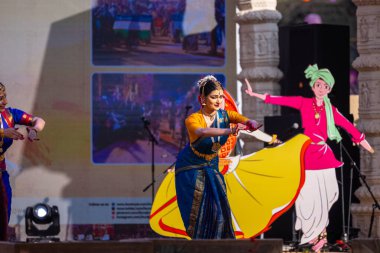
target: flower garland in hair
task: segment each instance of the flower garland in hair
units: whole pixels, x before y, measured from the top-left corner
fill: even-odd
[[[198,87],[201,88],[202,88],[202,91],[201,93],[204,97],[204,88],[208,81],[211,81],[216,85],[217,89],[222,89],[222,87],[219,81],[212,75],[208,75],[200,79],[197,83]]]
[[[199,88],[204,87],[207,82],[208,81],[212,81],[217,82],[217,79],[212,75],[208,75],[200,79],[197,83],[197,84]]]

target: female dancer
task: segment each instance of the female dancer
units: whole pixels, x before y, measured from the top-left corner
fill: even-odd
[[[244,129],[254,130],[258,128],[258,123],[243,116],[235,112],[223,110],[221,108],[223,101],[223,88],[217,79],[213,76],[206,76],[198,81],[199,91],[199,98],[202,108],[197,112],[190,115],[185,122],[189,137],[189,143],[178,155],[175,167],[175,180],[177,200],[182,219],[188,236],[193,239],[206,239],[235,238],[234,231],[232,224],[230,207],[227,199],[226,190],[224,179],[218,168],[218,151],[225,142],[230,134],[237,134],[239,130]],[[235,128],[230,128],[230,123],[238,123]]]
[[[7,229],[11,211],[11,206],[12,192],[9,180],[9,175],[6,169],[6,167],[4,155],[6,151],[12,144],[14,140],[23,140],[24,138],[23,134],[19,132],[15,125],[24,125],[28,126],[27,130],[28,134],[28,140],[33,141],[38,140],[37,133],[43,129],[45,124],[44,120],[40,118],[32,116],[18,109],[12,108],[5,108],[8,102],[5,87],[1,82],[0,84],[0,136],[0,241],[7,240]]]
[[[286,96],[272,96],[268,94],[260,94],[253,92],[249,83],[246,79],[247,88],[245,92],[249,95],[263,100],[267,103],[291,107],[300,110],[304,132],[312,141],[305,153],[305,182],[295,203],[297,217],[295,226],[296,230],[302,229],[303,234],[300,244],[311,243],[314,251],[319,251],[327,241],[326,228],[329,222],[328,215],[330,209],[338,198],[339,192],[334,168],[342,166],[342,162],[337,160],[329,146],[326,143],[327,138],[339,142],[341,137],[335,125],[339,126],[346,130],[352,137],[353,142],[359,144],[371,153],[375,152],[365,139],[365,135],[359,132],[335,107],[331,105],[328,95],[331,91],[335,82],[334,78],[328,69],[319,69],[316,64],[308,67],[305,71],[306,78],[310,80],[310,86],[314,94],[314,98],[307,98],[299,96],[288,97]]]

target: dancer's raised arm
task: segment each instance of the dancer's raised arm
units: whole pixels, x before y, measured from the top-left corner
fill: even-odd
[[[265,100],[266,96],[268,95],[267,93],[263,94],[260,94],[252,91],[252,88],[248,80],[248,79],[245,78],[245,82],[247,86],[247,89],[245,90],[246,94],[250,95],[251,96],[259,98],[263,100]]]

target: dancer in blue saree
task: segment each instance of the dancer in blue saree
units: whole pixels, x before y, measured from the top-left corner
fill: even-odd
[[[223,110],[221,108],[224,102],[223,89],[218,80],[213,76],[206,76],[198,81],[199,91],[199,98],[202,108],[188,117],[185,122],[189,137],[189,143],[178,155],[175,167],[175,178],[176,192],[178,204],[187,234],[193,239],[212,239],[235,238],[234,230],[232,225],[231,212],[226,193],[226,187],[223,176],[219,171],[218,166],[218,151],[225,142],[230,134],[235,134],[242,129],[254,130],[258,128],[258,123],[243,116],[236,112]],[[236,127],[230,129],[230,123],[237,123]]]
[[[23,125],[27,126],[27,139],[30,141],[38,140],[37,132],[42,131],[45,124],[44,120],[26,113],[18,109],[5,107],[8,103],[5,87],[0,81],[0,241],[4,241],[7,240],[7,229],[9,220],[11,213],[11,208],[12,192],[8,173],[6,169],[5,157],[4,156],[6,151],[12,144],[14,140],[24,140],[24,135],[14,125]]]

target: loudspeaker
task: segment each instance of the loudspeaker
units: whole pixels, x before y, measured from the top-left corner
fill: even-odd
[[[342,114],[347,116],[349,113],[349,72],[350,68],[349,47],[349,26],[318,24],[316,25],[308,25],[284,26],[279,28],[279,37],[280,59],[279,67],[285,76],[280,80],[281,88],[281,95],[292,96],[299,96],[312,97],[313,93],[308,81],[305,77],[304,72],[308,65],[317,64],[319,68],[328,68],[331,72],[335,79],[335,84],[332,91],[329,95],[331,102],[340,110]],[[282,107],[282,115],[295,113],[295,110],[287,107]]]

